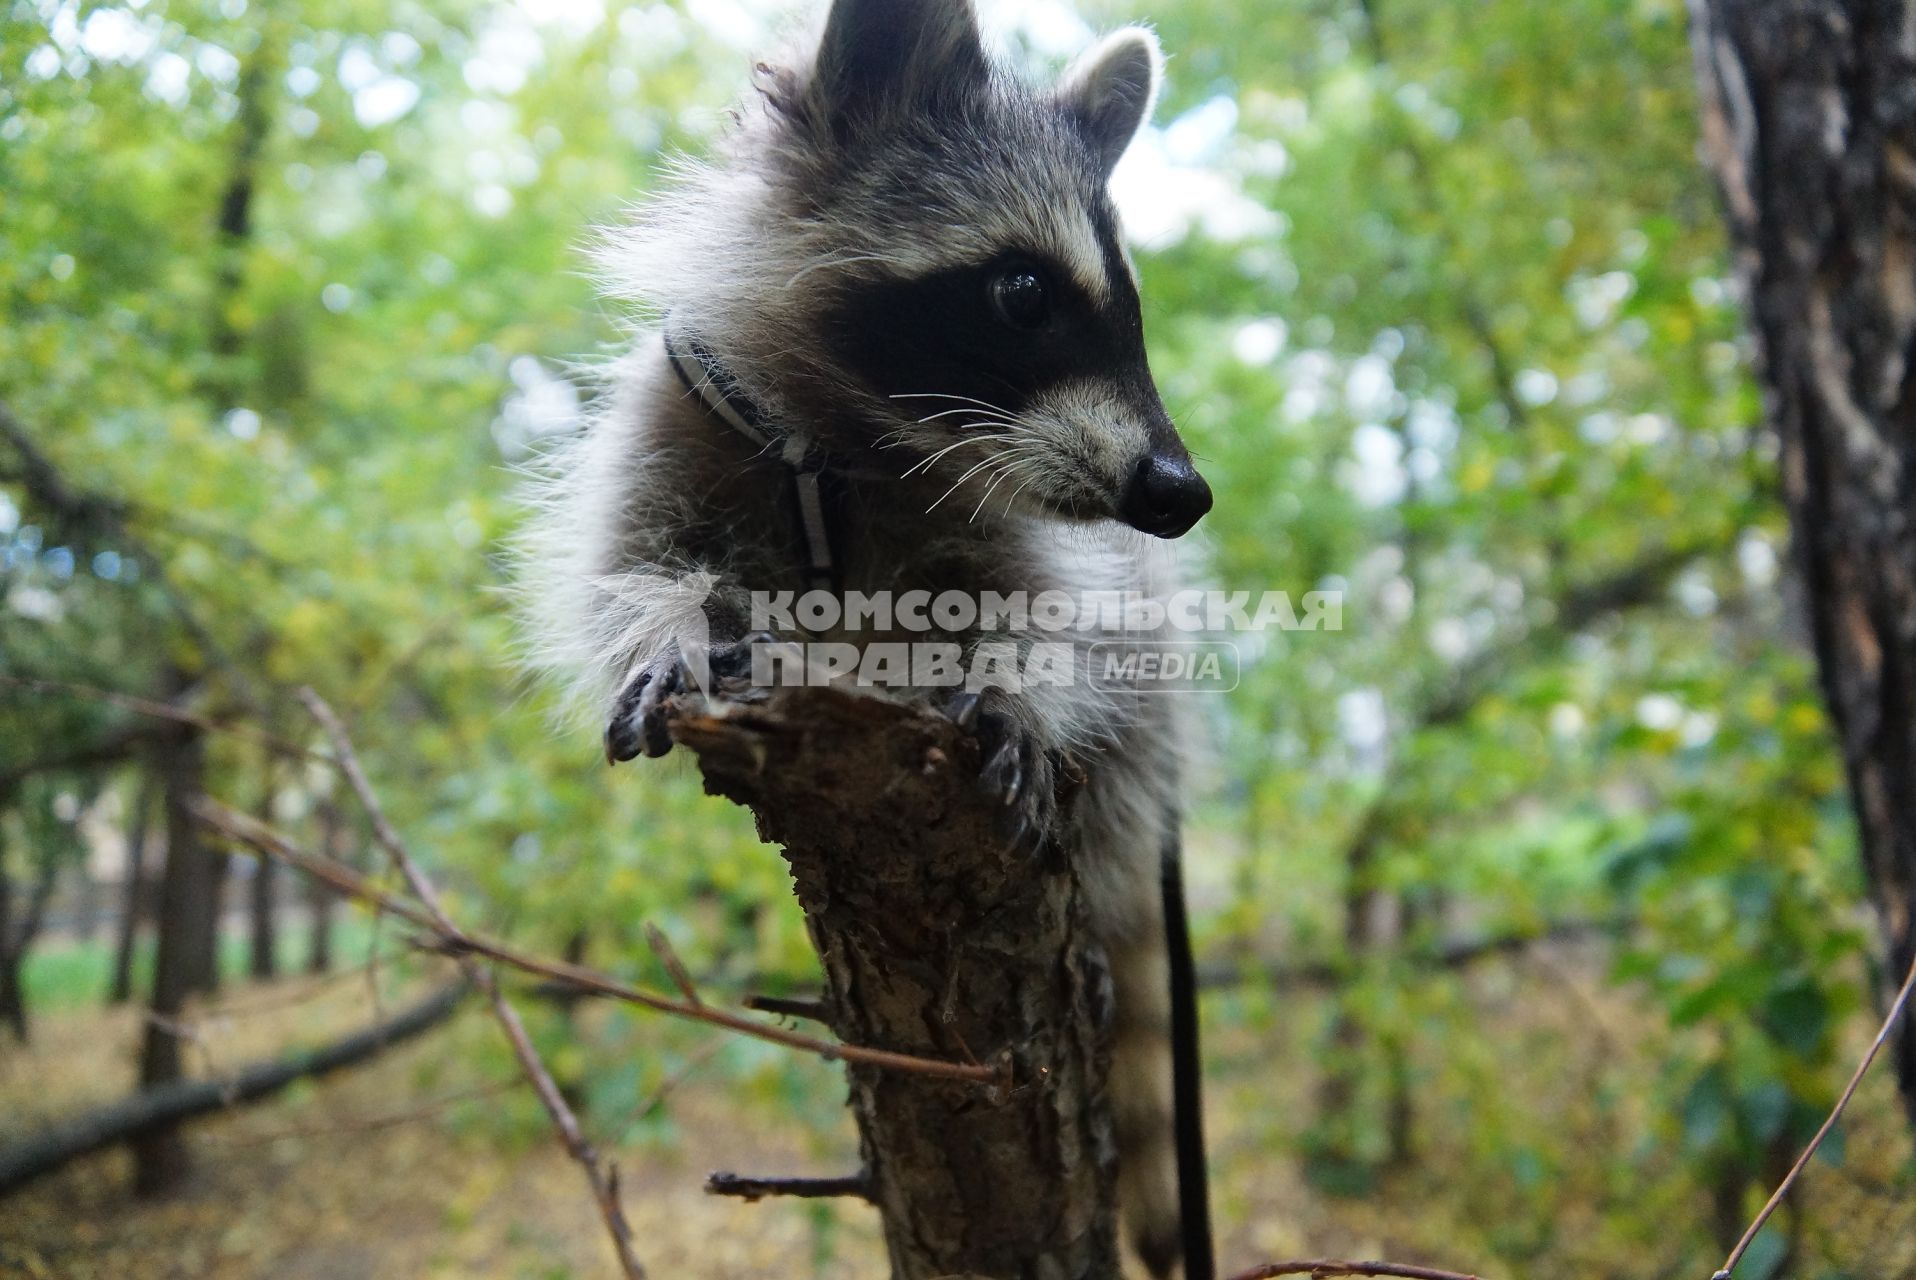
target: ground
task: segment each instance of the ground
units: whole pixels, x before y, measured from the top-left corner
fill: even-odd
[[[0,1275],[92,1280],[349,1280],[472,1277],[533,1280],[610,1277],[616,1272],[577,1170],[539,1128],[474,1005],[452,1025],[364,1067],[194,1126],[195,1180],[177,1199],[150,1205],[129,1197],[127,1159],[117,1152],[81,1161],[0,1206]],[[1604,1141],[1603,1127],[1630,1123],[1628,1100],[1598,1117],[1587,1104],[1592,1079],[1563,1066],[1589,1057],[1588,1037],[1628,1037],[1632,1010],[1600,983],[1566,975],[1537,984],[1512,967],[1467,984],[1487,1013],[1483,1067],[1526,1102],[1517,1119],[1554,1131],[1534,1170],[1514,1158],[1508,1179],[1484,1176],[1483,1157],[1465,1149],[1488,1128],[1511,1123],[1507,1098],[1474,1111],[1456,1100],[1452,1076],[1433,1069],[1420,1082],[1416,1153],[1361,1195],[1330,1195],[1304,1176],[1298,1136],[1311,1109],[1312,996],[1297,997],[1298,1018],[1256,1018],[1239,997],[1213,1003],[1211,1103],[1222,1255],[1234,1266],[1286,1255],[1387,1256],[1518,1279],[1503,1257],[1527,1250],[1531,1276],[1683,1277],[1703,1259],[1676,1249],[1662,1257],[1616,1226],[1617,1205],[1639,1194],[1645,1215],[1668,1215],[1674,1241],[1704,1216],[1699,1198],[1647,1175],[1643,1188],[1595,1186],[1596,1169],[1556,1168],[1549,1153]],[[859,1204],[739,1203],[702,1194],[706,1172],[837,1173],[853,1168],[855,1148],[831,1066],[790,1067],[747,1046],[744,1066],[702,1033],[662,1108],[671,1116],[617,1147],[637,1249],[655,1277],[870,1277],[884,1274],[875,1214]],[[1799,1275],[1903,1280],[1916,1276],[1907,1141],[1885,1080],[1874,1079],[1861,1101],[1841,1171],[1818,1163],[1807,1182],[1810,1217]],[[40,1122],[114,1097],[130,1085],[138,1012],[79,1006],[43,1016],[30,1049],[0,1045],[0,1143]],[[352,973],[325,982],[302,978],[232,991],[201,1021],[195,1069],[217,1071],[366,1020],[368,984]],[[386,1008],[405,1001],[397,975],[387,975]],[[777,1084],[767,1088],[751,1064],[771,1061]]]

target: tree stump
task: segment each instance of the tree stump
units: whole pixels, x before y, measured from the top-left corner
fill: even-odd
[[[870,1196],[881,1212],[895,1280],[961,1276],[1106,1280],[1118,1274],[1115,1216],[1115,1146],[1105,1095],[1111,987],[1101,958],[1089,940],[1082,894],[1066,855],[1053,843],[1034,854],[1009,851],[994,833],[992,809],[973,786],[980,760],[971,737],[948,720],[880,698],[827,688],[795,688],[749,703],[682,697],[670,710],[673,738],[697,755],[707,789],[752,809],[762,838],[781,846],[826,977],[828,1022],[843,1041],[925,1056],[1006,1066],[1008,1087],[996,1090],[847,1065]]]

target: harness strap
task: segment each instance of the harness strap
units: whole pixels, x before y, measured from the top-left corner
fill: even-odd
[[[711,351],[695,337],[679,335],[668,329],[664,338],[667,358],[679,380],[713,415],[764,452],[775,452],[787,471],[805,553],[803,569],[809,587],[837,591],[840,581],[839,559],[834,552],[833,522],[829,519],[824,484],[828,458],[805,433],[786,429],[761,411],[742,390],[737,381]]]

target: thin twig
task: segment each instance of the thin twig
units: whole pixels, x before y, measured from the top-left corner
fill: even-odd
[[[1266,1264],[1238,1274],[1230,1280],[1270,1280],[1275,1277],[1294,1276],[1308,1276],[1315,1280],[1324,1280],[1331,1277],[1396,1277],[1408,1280],[1480,1280],[1475,1275],[1431,1268],[1372,1261],[1317,1260],[1312,1261],[1295,1260]]]
[[[716,1037],[702,1049],[682,1064],[680,1068],[662,1080],[658,1087],[631,1112],[626,1124],[636,1124],[648,1118],[660,1109],[675,1090],[714,1059],[727,1047],[734,1042],[725,1037]]]
[[[244,999],[206,1005],[198,1009],[194,1020],[200,1022],[231,1021],[283,1010],[320,998],[333,986],[363,977],[372,962],[360,964],[305,978],[290,988],[278,991],[259,999]]]
[[[740,1198],[751,1202],[770,1197],[807,1198],[852,1198],[870,1200],[872,1194],[868,1175],[864,1173],[837,1177],[747,1177],[728,1172],[716,1172],[708,1176],[704,1189],[707,1194]]]
[[[454,927],[449,934],[422,908],[385,891],[348,866],[298,850],[276,832],[206,797],[199,797],[190,806],[197,819],[227,837],[327,883],[338,892],[398,916],[437,936],[448,949],[476,954],[579,991],[702,1022],[824,1058],[998,1089],[1006,1088],[1005,1068],[943,1061],[879,1049],[835,1043],[761,1022],[709,1005],[693,1005],[638,988],[582,967],[532,956],[492,939]]]
[[[196,728],[210,734],[224,735],[266,747],[274,751],[321,763],[332,763],[331,757],[308,746],[292,742],[242,723],[210,717],[155,700],[80,683],[0,674],[0,685],[40,693],[56,693],[106,704],[142,716]]]
[[[400,1111],[356,1119],[352,1118],[310,1125],[285,1128],[258,1134],[221,1137],[215,1141],[223,1149],[238,1149],[269,1145],[285,1140],[317,1139],[370,1133],[430,1119],[461,1103],[497,1095],[518,1086],[520,1082],[515,1079],[494,1082],[442,1096]]]
[[[745,1000],[745,1007],[756,1011],[825,1024],[829,1024],[829,1007],[823,999],[806,997],[784,997],[768,995],[752,995]]]
[[[631,1231],[623,1213],[616,1164],[603,1159],[592,1145],[538,1053],[516,1009],[503,994],[492,971],[469,952],[456,957],[464,973],[486,997],[525,1074],[560,1135],[563,1144],[585,1175],[627,1280],[646,1280],[647,1273],[633,1250]],[[358,760],[347,733],[332,709],[312,689],[301,689],[300,698],[333,742],[338,764],[372,822],[375,836],[400,870],[438,932],[452,939],[462,935],[444,909],[436,890],[413,859],[387,817]]]
[[[664,933],[648,921],[644,926],[644,934],[648,944],[687,1003],[702,1007],[704,1003],[697,994],[689,973]]]
[[[142,1020],[178,1042],[189,1045],[200,1054],[208,1077],[218,1077],[224,1074],[219,1060],[208,1040],[204,1020],[192,1017],[169,1017],[148,1009],[142,1013]]]
[[[1814,1155],[1850,1104],[1864,1077],[1889,1038],[1916,991],[1916,959],[1912,959],[1910,970],[1889,1009],[1870,1048],[1859,1063],[1830,1113],[1731,1252],[1722,1268],[1713,1276],[1711,1280],[1730,1280],[1736,1267],[1763,1227],[1779,1207]]]
[[[61,521],[85,532],[104,530],[122,545],[133,558],[143,565],[186,632],[211,660],[238,687],[241,699],[256,708],[262,704],[254,694],[252,677],[239,666],[188,603],[186,596],[174,583],[167,563],[156,554],[132,526],[126,503],[72,486],[5,403],[0,401],[0,435],[20,458],[23,470],[19,477],[30,499],[49,507]]]

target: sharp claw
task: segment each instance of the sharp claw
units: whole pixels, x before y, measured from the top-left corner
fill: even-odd
[[[636,743],[632,741],[623,721],[616,721],[608,727],[604,737],[604,749],[608,766],[613,766],[633,759],[637,754]]]
[[[980,794],[995,804],[994,829],[1010,849],[1020,853],[1041,847],[1049,820],[1047,796],[1035,793],[1047,789],[1035,738],[1018,728],[1004,711],[982,709],[980,694],[964,692],[946,703],[945,712],[957,724],[970,730],[984,757],[975,781]]]
[[[664,714],[663,702],[656,702],[644,712],[641,721],[641,749],[648,758],[657,758],[669,753],[672,747],[672,742]]]
[[[635,717],[637,722],[636,739],[639,753],[651,758],[663,756],[671,750],[672,743],[664,714],[664,703],[670,696],[687,688],[687,675],[682,662],[675,662],[658,673],[656,677],[648,681],[639,697]]]
[[[639,674],[629,683],[616,700],[604,734],[604,747],[608,765],[615,765],[635,758],[640,752],[640,736],[634,724],[635,718],[642,712],[646,693],[654,678],[649,670]]]
[[[969,731],[976,727],[983,698],[979,692],[962,692],[951,699],[946,706],[946,715],[960,728]]]
[[[978,775],[978,785],[985,795],[1008,807],[1015,801],[1021,776],[1015,744],[1006,741],[991,754]]]

